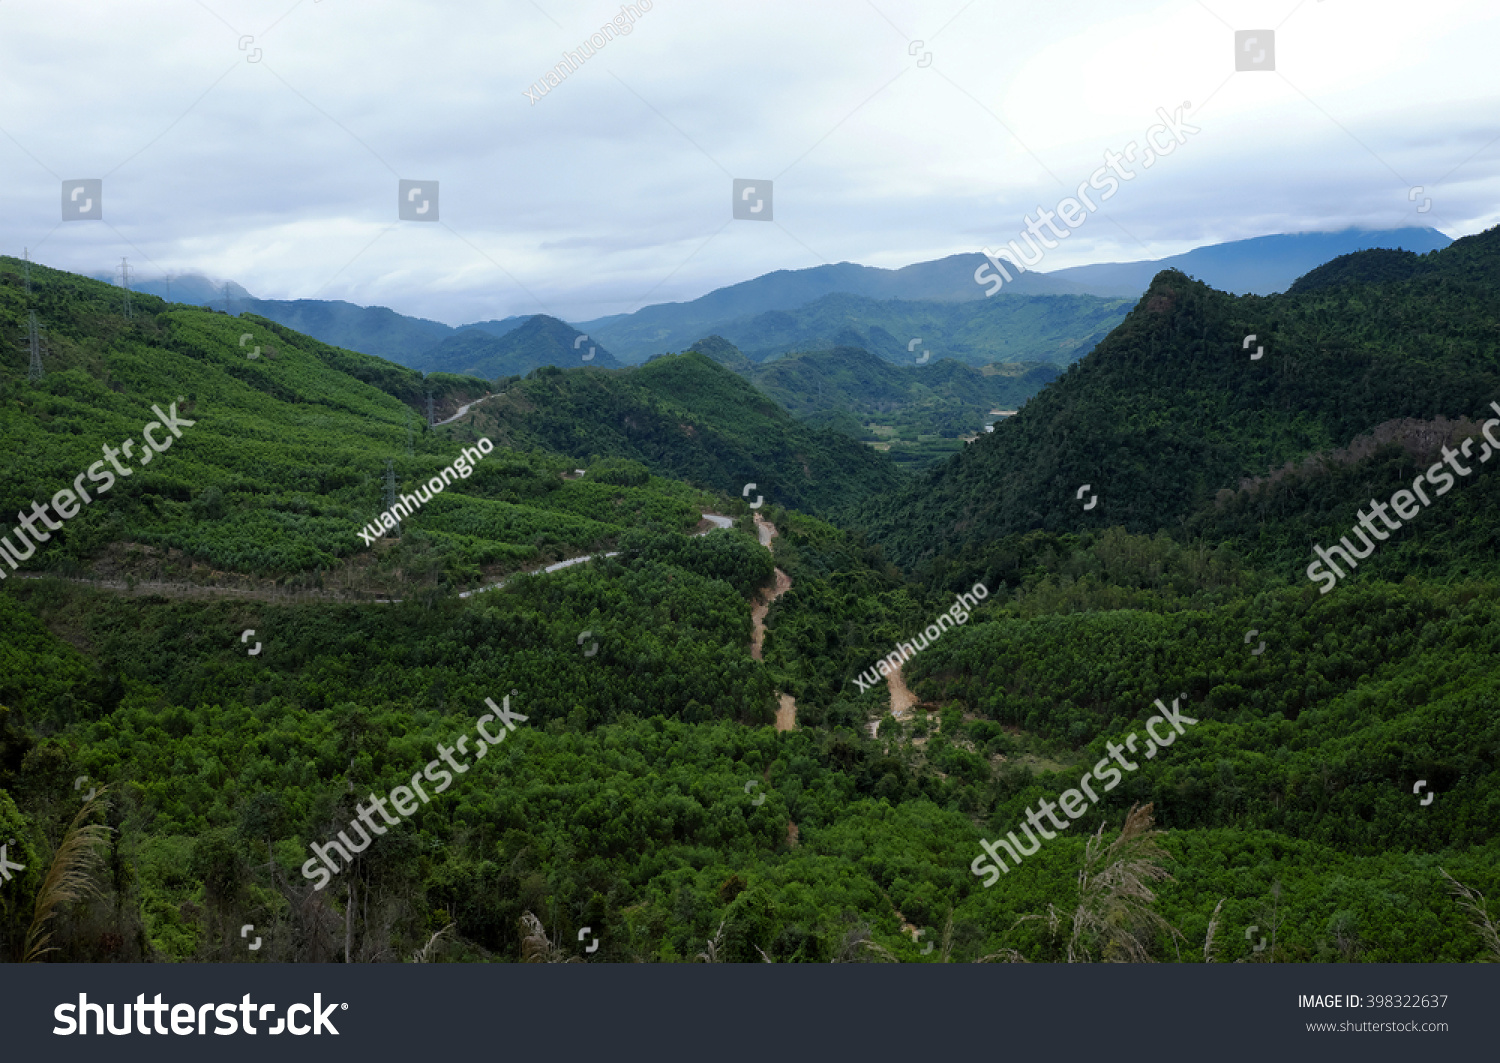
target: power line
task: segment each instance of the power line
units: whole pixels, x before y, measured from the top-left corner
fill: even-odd
[[[127,258],[121,258],[121,264],[118,268],[121,276],[121,284],[123,291],[123,297],[124,313],[127,318],[133,318],[130,296],[130,269]]]
[[[393,531],[396,537],[400,538],[401,530],[399,518],[394,517],[395,508],[397,501],[397,494],[392,460],[388,460],[386,470],[385,494],[386,512],[391,513],[395,522]]]
[[[41,380],[44,375],[42,355],[46,348],[41,339],[35,311],[28,311],[28,343],[30,355],[30,364],[28,374],[28,382],[35,383]]]

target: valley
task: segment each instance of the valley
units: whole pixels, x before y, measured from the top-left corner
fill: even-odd
[[[1164,963],[1205,959],[1210,926],[1220,926],[1215,962],[1473,962],[1488,957],[1484,928],[1447,879],[1495,896],[1500,758],[1500,561],[1494,525],[1500,482],[1474,439],[1500,398],[1500,229],[1422,255],[1364,251],[1310,269],[1280,294],[1236,295],[1166,268],[1136,298],[1090,295],[1099,330],[1077,329],[1079,305],[1048,325],[1038,295],[985,313],[1027,321],[1063,354],[974,362],[942,352],[912,365],[892,321],[959,322],[957,309],[874,307],[891,293],[825,292],[796,313],[725,295],[718,320],[747,322],[634,364],[630,327],[584,333],[534,316],[477,337],[457,331],[426,371],[320,340],[251,310],[232,316],[140,294],[128,319],[108,284],[0,257],[0,329],[14,339],[36,312],[49,330],[44,375],[28,379],[26,351],[0,359],[0,513],[50,498],[177,395],[196,427],[0,572],[0,821],[19,873],[0,888],[0,953],[22,953],[36,893],[81,804],[80,777],[109,787],[90,815],[111,828],[97,890],[55,922],[60,957],[71,962],[374,962],[419,951],[443,930],[442,957],[460,963],[521,959],[529,914],[565,949],[588,926],[611,962],[690,962],[720,933],[714,955],[738,962],[952,961],[1118,959],[1128,947]],[[501,697],[525,720],[458,785],[376,839],[325,889],[310,881],[308,851]],[[1036,914],[1076,906],[1088,835],[1142,825],[1142,808],[1162,833],[1148,929],[1060,940]],[[1327,594],[1306,573],[1315,551],[1350,534],[1369,498],[1391,498],[1451,453],[1474,472],[1368,551]],[[1116,755],[1137,757],[1089,811],[989,886],[972,866],[981,849]],[[992,591],[967,618],[868,690],[852,680],[981,582]],[[368,547],[355,532],[483,438],[495,449]],[[1170,745],[1126,752],[1161,700],[1191,719]],[[1276,905],[1275,949],[1257,951],[1242,934]],[[864,323],[856,345],[828,327],[842,313]],[[234,935],[248,923],[266,943],[252,958]],[[249,360],[239,339],[248,332],[278,357]],[[820,346],[759,357],[804,335]]]

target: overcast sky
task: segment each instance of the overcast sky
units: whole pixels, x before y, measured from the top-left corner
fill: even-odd
[[[576,321],[698,295],[770,271],[844,261],[893,267],[1005,242],[1039,204],[1050,207],[1157,122],[1156,109],[1177,110],[1201,130],[1130,182],[1044,259],[1039,269],[1158,257],[1208,243],[1279,232],[1430,225],[1456,238],[1494,225],[1500,212],[1500,92],[1493,72],[1500,45],[1500,6],[1493,1],[1031,0],[660,0],[534,104],[524,91],[616,15],[620,4],[567,0],[0,0],[0,251],[87,274],[110,269],[125,255],[142,278],[194,271],[238,281],[262,298],[341,298],[453,323],[541,312]],[[60,221],[63,180],[103,179],[103,220]],[[773,221],[732,220],[732,179],[773,180]],[[438,223],[398,220],[398,179],[439,182]],[[1236,30],[1274,30],[1274,70],[1235,71]]]

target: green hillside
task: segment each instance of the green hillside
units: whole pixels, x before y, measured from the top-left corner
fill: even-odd
[[[680,484],[608,489],[560,479],[572,464],[557,455],[501,454],[472,463],[470,476],[458,475],[394,538],[369,548],[356,533],[387,508],[382,485],[389,460],[398,493],[414,492],[455,462],[478,435],[426,427],[418,408],[429,386],[446,402],[484,395],[484,381],[438,375],[428,379],[377,358],[333,348],[262,320],[176,306],[137,295],[131,319],[121,317],[118,293],[108,286],[33,267],[37,314],[47,325],[46,375],[37,385],[25,385],[25,351],[7,355],[0,437],[13,458],[0,473],[0,512],[12,512],[52,495],[101,458],[100,444],[140,438],[142,426],[175,402],[192,424],[166,453],[120,477],[101,504],[87,504],[43,550],[46,566],[79,571],[100,552],[140,554],[152,562],[136,574],[169,579],[218,570],[272,578],[297,586],[375,593],[387,590],[405,574],[424,573],[430,582],[461,587],[522,567],[613,544],[625,529],[650,523],[685,530],[697,524],[704,497]],[[0,330],[25,335],[25,294],[11,282],[0,289]]]
[[[1332,450],[1392,419],[1477,416],[1500,391],[1496,322],[1500,320],[1500,230],[1491,230],[1425,256],[1429,266],[1414,277],[1381,286],[1337,285],[1273,297],[1231,297],[1175,273],[1165,272],[1110,337],[995,432],[906,488],[897,498],[867,508],[863,525],[905,564],[962,548],[965,543],[1036,529],[1083,531],[1117,525],[1139,532],[1174,527],[1226,489],[1316,451]],[[1076,493],[1085,483],[1100,501],[1087,512]]]
[[[1008,363],[979,370],[947,358],[925,365],[897,365],[857,348],[840,347],[832,350],[793,354],[745,370],[757,387],[803,421],[840,430],[872,443],[903,469],[918,469],[953,454],[995,419],[994,410],[1016,410],[1060,374],[1051,363]]]
[[[764,361],[791,351],[824,350],[841,346],[860,347],[898,364],[911,365],[928,350],[932,360],[950,359],[976,367],[998,362],[1048,362],[1064,365],[1084,355],[1119,322],[1131,305],[1131,300],[1083,295],[1036,296],[1002,293],[994,298],[959,302],[880,300],[834,293],[793,311],[772,311],[716,324],[712,330],[730,341],[754,361]],[[909,350],[914,339],[922,341]]]
[[[586,365],[598,368],[618,368],[620,364],[610,353],[564,322],[545,315],[535,315],[514,329],[498,336],[477,327],[466,328],[438,342],[410,363],[427,372],[447,372],[493,379],[511,375],[523,375],[544,365],[572,368]]]
[[[642,462],[657,475],[676,478],[726,495],[740,495],[744,484],[753,482],[768,500],[821,515],[841,511],[896,487],[902,477],[889,461],[844,434],[801,424],[752,385],[700,352],[661,357],[625,372],[538,370],[523,381],[507,382],[505,395],[474,408],[471,427],[514,449],[538,448],[582,460],[614,456]]]
[[[536,368],[523,379],[431,378],[270,324],[138,297],[127,319],[117,288],[35,266],[29,295],[14,259],[0,259],[0,333],[23,338],[30,309],[47,329],[46,376],[29,383],[24,349],[0,355],[0,512],[19,514],[0,534],[15,545],[28,507],[51,499],[64,521],[0,582],[0,834],[18,871],[0,882],[0,962],[23,959],[37,892],[75,817],[111,828],[84,878],[100,892],[47,920],[58,962],[332,962],[564,960],[627,962],[1031,961],[1468,962],[1495,958],[1482,915],[1458,904],[1446,875],[1493,898],[1500,889],[1500,602],[1490,469],[1471,477],[1326,596],[1300,574],[1312,537],[1345,532],[1366,500],[1400,488],[1494,398],[1496,283],[1485,236],[1453,245],[1449,268],[1378,287],[1346,283],[1273,299],[1237,300],[1167,273],[1113,335],[1000,427],[931,474],[908,481],[864,443],[803,423],[726,366],[726,348],[664,356],[634,370]],[[1112,747],[1138,759],[1077,818],[990,886],[973,866],[982,849],[1110,761]],[[68,517],[58,492],[162,414],[182,432]],[[495,446],[373,545],[357,534],[382,510],[387,461],[401,493],[442,474],[482,437]],[[872,665],[949,615],[903,670],[919,702],[896,718]],[[1187,721],[1171,746],[1140,752],[1156,698],[1177,703]],[[452,424],[423,429],[427,387],[476,405]],[[778,536],[761,546],[742,487],[751,481]],[[778,579],[757,656],[752,610]],[[923,370],[960,399],[966,368]],[[1095,829],[1115,848],[1102,868],[1085,849]],[[601,550],[613,554],[549,573],[517,574]],[[1102,496],[1092,512],[1073,496],[1082,473]],[[1278,928],[1274,947],[1255,949],[1249,927]],[[732,515],[735,527],[706,531],[704,511]],[[979,583],[988,593],[970,610],[954,597]],[[1240,343],[1253,330],[1267,350],[1254,361]],[[265,943],[252,953],[237,933],[248,922]],[[850,376],[871,357],[835,353]],[[794,729],[771,726],[793,697]]]

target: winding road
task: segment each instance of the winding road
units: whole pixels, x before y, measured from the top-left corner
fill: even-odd
[[[752,657],[757,660],[763,660],[763,644],[765,632],[764,620],[772,603],[792,587],[792,581],[788,575],[778,568],[774,568],[774,584],[763,600],[752,605],[753,636],[751,648]],[[775,725],[777,731],[789,731],[796,728],[796,704],[792,694],[780,693]],[[771,541],[778,535],[775,526],[756,513],[754,520],[758,538],[765,548],[771,551]]]
[[[497,395],[488,394],[468,404],[461,405],[458,410],[453,416],[441,421],[435,422],[433,426],[434,427],[451,423],[468,413],[471,408],[493,397],[500,397]],[[499,393],[500,396],[506,393]]]
[[[232,597],[266,599],[280,596],[262,589],[185,585],[140,580],[134,587],[136,594],[160,594],[171,597]],[[774,584],[752,606],[753,637],[750,651],[753,659],[762,660],[765,631],[765,618],[772,603],[792,587],[792,580],[784,571],[774,568]],[[584,555],[548,565],[541,569],[515,573],[503,580],[490,585],[459,593],[458,598],[465,599],[500,588],[519,576],[554,572],[601,557],[619,556],[617,550],[602,553]],[[796,727],[796,703],[792,695],[780,692],[775,727],[777,731],[791,731]],[[113,590],[128,590],[126,582],[49,576],[44,573],[18,573],[14,575],[21,579],[44,579],[51,578]],[[703,512],[703,527],[693,533],[694,537],[733,527],[733,519],[720,514]],[[757,515],[754,522],[762,545],[769,550],[777,531],[774,525]],[[305,590],[297,593],[294,597],[336,597],[328,592]],[[399,604],[401,599],[373,599],[374,604]],[[916,700],[907,692],[907,696],[913,704]]]
[[[518,572],[499,582],[473,590],[459,593],[458,598],[466,599],[475,595],[500,588],[519,576],[540,573],[550,573],[587,562],[597,557],[612,557],[620,555],[616,550],[604,553],[583,555],[546,566],[541,569]],[[702,512],[703,521],[710,523],[712,527],[695,531],[693,537],[704,535],[712,531],[732,527],[733,519],[726,516]],[[396,604],[402,600],[376,599],[376,604]]]

